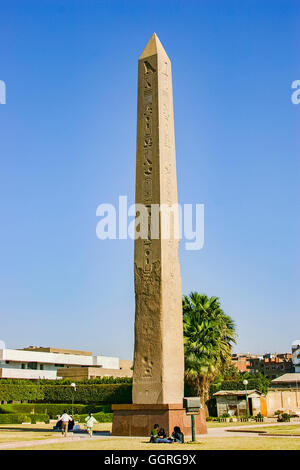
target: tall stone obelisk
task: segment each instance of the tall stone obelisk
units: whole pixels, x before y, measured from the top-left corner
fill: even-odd
[[[135,296],[136,300],[135,319],[135,341],[133,387],[133,403],[142,404],[182,404],[184,389],[184,363],[181,283],[177,241],[172,228],[163,240],[162,226],[166,222],[163,218],[172,213],[166,210],[159,213],[159,229],[158,238],[154,239],[150,229],[154,217],[153,204],[163,205],[177,210],[177,187],[172,87],[171,63],[159,39],[154,32],[139,60],[138,71],[137,144],[136,171],[136,204],[144,204],[148,209],[149,234],[147,239],[136,238],[135,243],[134,261],[135,271]]]
[[[138,74],[137,141],[136,168],[136,208],[140,213],[138,205],[142,205],[147,215],[147,233],[135,238],[134,263],[135,287],[135,336],[132,405],[113,405],[114,413],[112,435],[149,435],[154,424],[158,423],[170,435],[175,426],[180,426],[185,434],[191,434],[190,417],[186,415],[183,405],[184,385],[184,357],[181,283],[178,250],[178,233],[175,228],[178,222],[176,167],[171,62],[155,32],[150,39],[139,60]],[[206,432],[205,415],[201,412],[196,420],[197,434]],[[137,224],[136,230],[140,232],[141,226]]]

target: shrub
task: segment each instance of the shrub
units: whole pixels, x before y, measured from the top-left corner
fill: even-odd
[[[49,415],[45,414],[31,414],[30,416],[31,424],[36,424],[36,422],[44,422],[45,424],[49,424],[50,418],[49,420]]]
[[[12,385],[10,384],[17,385],[29,385],[33,386],[48,385],[59,385],[64,386],[69,385],[75,380],[69,379],[58,379],[54,380],[46,379],[35,380],[35,381],[23,379],[6,379],[5,378],[1,379],[1,384]],[[83,384],[132,384],[132,377],[111,377],[113,376],[108,377],[106,376],[101,378],[85,379],[81,380],[80,383]]]
[[[37,403],[26,403],[22,404],[16,404],[0,405],[0,413],[23,413],[28,415],[33,413],[40,414],[48,414],[51,419],[57,418],[57,415],[61,415],[65,410],[70,414],[72,413],[72,405],[70,404]],[[111,412],[111,405],[95,405],[73,404],[73,410],[74,414],[92,413],[101,412]]]
[[[242,379],[238,381],[224,381],[217,383],[212,384],[210,387],[210,396],[212,397],[215,392],[222,390],[244,390],[245,388],[244,383],[243,385]],[[252,389],[252,390],[256,389],[262,393],[266,394],[268,390],[268,383],[269,385],[268,379],[264,378],[257,378],[253,379],[249,378],[248,381],[248,390]]]
[[[224,418],[230,418],[231,417],[229,413],[224,413],[219,417]]]
[[[131,403],[132,388],[132,384],[106,384],[84,385],[80,384],[76,386],[75,401],[82,404],[101,403],[111,404],[112,403]],[[72,402],[72,391],[70,386],[47,385],[43,387],[44,389],[44,400],[48,403],[63,403]]]
[[[42,401],[44,398],[43,388],[37,385],[17,384],[13,384],[3,383],[1,378],[0,391],[0,400],[7,401],[19,401],[23,400],[34,401]]]
[[[30,417],[23,414],[17,414],[10,413],[8,414],[1,414],[0,417],[0,424],[20,424],[24,422],[28,422],[29,423],[31,422]]]
[[[20,401],[26,400],[30,402],[44,403],[72,403],[73,391],[69,385],[50,385],[46,384],[40,385],[37,384],[31,385],[19,383],[14,384],[1,382],[0,387],[0,400],[11,401]],[[94,404],[131,403],[132,384],[128,382],[118,383],[78,384],[74,397],[76,403],[87,404]],[[27,405],[26,403],[19,406]]]
[[[290,415],[286,413],[281,414],[283,415],[279,415],[277,421],[280,422],[290,422]]]

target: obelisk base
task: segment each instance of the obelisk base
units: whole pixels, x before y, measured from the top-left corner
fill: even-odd
[[[179,426],[187,439],[192,436],[191,424],[191,417],[182,406],[182,404],[144,404],[146,405],[138,404],[124,405],[112,405],[113,415],[112,435],[117,436],[146,436],[150,437],[151,432],[155,424],[164,429],[168,437],[172,434],[175,426]],[[196,434],[206,434],[207,430],[205,412],[202,408],[199,413],[195,414],[195,430]]]

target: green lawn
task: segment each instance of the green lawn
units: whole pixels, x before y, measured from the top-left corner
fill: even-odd
[[[284,438],[250,437],[252,436],[241,437],[229,436],[231,437],[211,438],[203,439],[196,443],[176,444],[150,444],[144,439],[137,438],[129,439],[122,439],[114,438],[110,439],[88,440],[81,442],[69,442],[56,444],[31,447],[30,450],[157,450],[166,450],[173,451],[186,449],[187,450],[300,450],[300,439],[294,438]],[[28,450],[29,448],[24,448],[24,450]],[[19,450],[23,449],[20,446]]]
[[[207,423],[207,427],[210,428],[219,428],[235,426],[247,426],[257,424],[257,426],[265,425],[265,423],[247,422],[224,422],[210,421],[208,422]]]
[[[45,439],[54,438],[60,437],[61,433],[55,432],[52,431],[52,424],[26,424],[0,424],[0,444],[10,442],[25,441]],[[99,423],[94,426],[94,431],[111,431],[111,423]],[[80,428],[85,429],[84,425],[82,423]]]
[[[53,437],[54,433],[50,431],[50,425],[43,424],[39,425],[25,424],[0,424],[0,443],[20,441],[36,440],[49,438]]]
[[[274,426],[264,426],[263,428],[259,427],[251,428],[243,430],[243,431],[260,432],[266,432],[269,434],[275,434],[296,435],[300,435],[300,424],[296,425],[288,425],[280,426],[282,425]]]

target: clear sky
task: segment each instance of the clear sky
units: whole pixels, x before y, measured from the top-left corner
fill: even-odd
[[[134,203],[136,126],[137,60],[152,33],[156,32],[172,61],[179,203],[205,203],[205,244],[201,251],[186,251],[181,241],[180,254],[183,292],[197,291],[220,297],[223,308],[236,321],[239,337],[235,351],[256,353],[289,351],[291,342],[300,336],[299,241],[299,144],[300,106],[291,103],[291,83],[300,78],[299,47],[300,4],[298,0],[192,0],[110,1],[0,0],[1,21],[0,40],[0,79],[5,81],[7,89],[6,105],[0,105],[0,196],[1,218],[0,243],[0,338],[11,348],[35,345],[85,349],[101,354],[132,358],[133,347],[134,305],[133,240],[101,241],[96,237],[96,207],[103,202],[116,204],[120,195],[127,195],[129,203]]]

